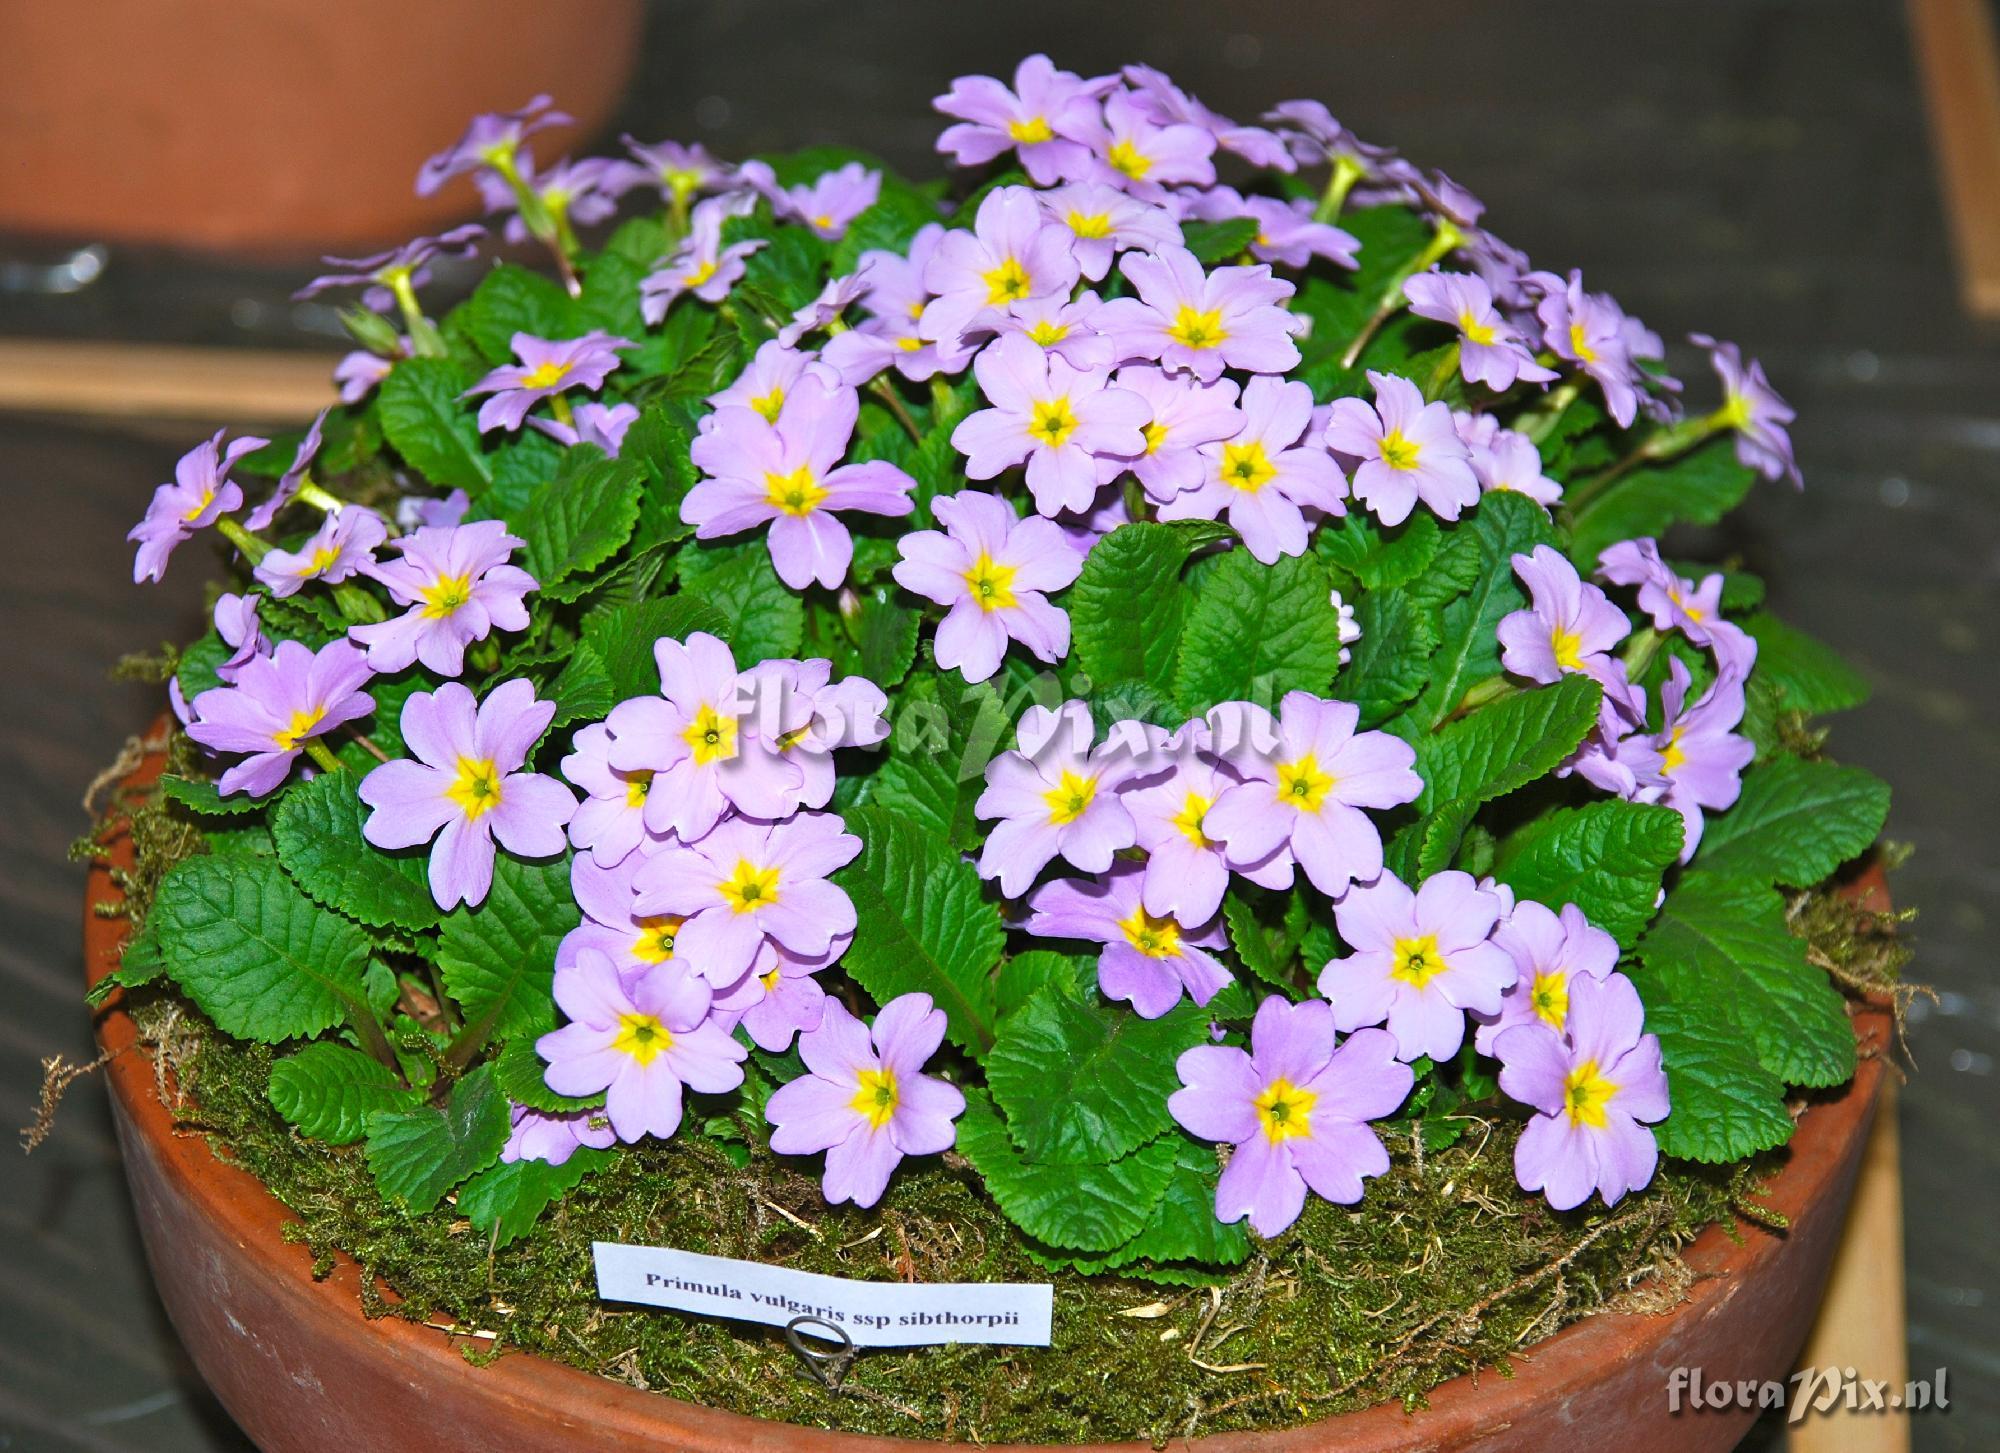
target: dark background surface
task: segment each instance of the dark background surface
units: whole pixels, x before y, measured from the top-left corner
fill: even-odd
[[[1633,0],[1610,5],[1196,3],[964,6],[910,3],[660,6],[622,123],[645,138],[703,139],[724,157],[835,140],[869,147],[918,176],[934,169],[931,97],[962,71],[998,72],[1037,48],[1087,73],[1139,58],[1161,66],[1217,108],[1246,119],[1277,99],[1313,95],[1361,133],[1449,171],[1489,201],[1493,226],[1548,267],[1575,266],[1672,340],[1698,328],[1740,339],[1797,406],[1805,495],[1762,486],[1725,543],[1771,580],[1775,608],[1849,653],[1875,683],[1874,701],[1838,722],[1833,750],[1895,784],[1891,833],[1920,845],[1894,891],[1919,909],[1917,974],[1940,992],[1910,1025],[1917,1068],[1903,1097],[1912,1369],[1951,1368],[1952,1411],[1913,1422],[1919,1450],[2000,1448],[1994,1085],[2000,1014],[1989,949],[1996,911],[2000,687],[1993,662],[2000,556],[2000,335],[1959,314],[1908,39],[1898,7],[1833,0]],[[0,1103],[25,1120],[46,1053],[89,1057],[77,929],[83,871],[65,862],[84,783],[161,708],[151,690],[108,683],[104,670],[121,652],[194,630],[205,563],[191,548],[157,589],[133,588],[123,533],[180,452],[210,428],[0,417],[0,683],[0,852]],[[186,1365],[147,1284],[102,1095],[94,1080],[75,1089],[50,1143],[25,1163],[0,1147],[0,1449],[219,1450],[246,1446]],[[327,346],[284,295],[310,271],[116,255],[102,285],[61,304],[0,296],[0,333]],[[1674,357],[1695,398],[1713,397],[1705,370],[1681,348]]]

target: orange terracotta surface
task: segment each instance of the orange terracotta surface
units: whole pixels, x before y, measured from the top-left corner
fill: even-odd
[[[383,1453],[625,1453],[652,1448],[704,1453],[867,1453],[932,1445],[777,1424],[680,1402],[521,1353],[481,1369],[467,1364],[446,1335],[394,1317],[369,1322],[359,1311],[359,1269],[344,1258],[324,1281],[312,1280],[310,1252],[281,1238],[290,1213],[247,1173],[217,1161],[202,1138],[177,1135],[155,1091],[151,1061],[140,1053],[122,1053],[108,1066],[115,1118],[149,1260],[167,1310],[196,1365],[235,1418],[267,1453],[365,1448]],[[1777,1379],[1789,1373],[1818,1305],[1877,1101],[1889,1024],[1884,1011],[1867,1007],[1856,1018],[1864,1055],[1852,1084],[1804,1115],[1767,1202],[1791,1223],[1785,1236],[1745,1227],[1741,1243],[1711,1227],[1686,1252],[1699,1278],[1683,1305],[1662,1316],[1599,1314],[1571,1326],[1518,1357],[1513,1377],[1458,1378],[1432,1391],[1429,1410],[1411,1416],[1390,1404],[1281,1431],[1215,1435],[1171,1444],[1208,1453],[1443,1453],[1547,1453],[1606,1442],[1620,1453],[1704,1453],[1731,1448],[1752,1421],[1751,1411],[1667,1414],[1666,1389],[1674,1366],[1700,1367],[1704,1380]],[[86,964],[92,982],[114,967],[122,927],[87,910],[117,896],[102,868],[89,881],[85,923]],[[130,1050],[136,1033],[115,996],[100,1016],[99,1037],[108,1050]],[[1139,1453],[1134,1444],[1086,1445],[1081,1453]],[[114,843],[114,862],[130,862],[130,842]],[[133,780],[144,784],[160,771],[155,758]],[[1886,906],[1879,877],[1865,891]]]

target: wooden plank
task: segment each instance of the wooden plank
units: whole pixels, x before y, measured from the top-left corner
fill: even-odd
[[[59,414],[198,420],[215,424],[286,423],[306,421],[335,398],[331,378],[335,355],[262,350],[0,339],[0,409]]]
[[[1980,317],[2000,317],[2000,46],[1988,0],[1909,0],[1909,17],[1958,259],[1962,297],[1968,310]]]

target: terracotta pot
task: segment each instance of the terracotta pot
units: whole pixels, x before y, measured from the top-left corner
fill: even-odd
[[[239,1423],[269,1453],[352,1449],[513,1453],[622,1453],[653,1448],[709,1453],[857,1453],[924,1446],[906,1440],[835,1434],[693,1406],[521,1353],[480,1369],[467,1364],[446,1335],[394,1317],[371,1322],[360,1314],[357,1266],[343,1259],[323,1282],[310,1277],[311,1253],[280,1235],[291,1215],[249,1174],[217,1161],[200,1137],[175,1135],[145,1056],[132,1052],[110,1062],[114,1113],[144,1241],[162,1299],[194,1362]],[[1746,1227],[1741,1243],[1711,1227],[1686,1252],[1700,1278],[1683,1304],[1662,1316],[1599,1314],[1572,1325],[1517,1358],[1513,1377],[1459,1378],[1432,1391],[1430,1410],[1409,1416],[1393,1403],[1292,1429],[1201,1437],[1191,1445],[1207,1453],[1416,1453],[1420,1450],[1545,1451],[1605,1441],[1621,1453],[1699,1453],[1733,1447],[1754,1415],[1744,1411],[1667,1414],[1666,1389],[1671,1368],[1700,1367],[1705,1379],[1778,1379],[1789,1373],[1820,1300],[1880,1088],[1888,1015],[1871,1007],[1856,1017],[1865,1055],[1850,1086],[1805,1113],[1768,1200],[1792,1228],[1782,1237]],[[114,966],[119,924],[85,913],[86,961],[93,981]],[[106,1049],[130,1049],[135,1029],[113,999],[98,1030]],[[117,896],[102,869],[89,879],[90,903]],[[157,776],[156,758],[134,780]]]
[[[526,0],[234,0],[96,0],[88,6],[7,4],[0,11],[10,61],[0,105],[0,143],[9,181],[0,191],[0,230],[211,248],[315,253],[394,243],[479,208],[466,182],[423,200],[410,190],[420,160],[454,139],[477,112],[514,109],[545,89],[591,133],[615,107],[636,60],[642,12],[637,0],[581,0],[556,8]],[[575,131],[554,131],[534,143],[539,160],[550,162],[577,139]]]

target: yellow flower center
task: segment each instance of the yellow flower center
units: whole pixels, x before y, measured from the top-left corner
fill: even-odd
[[[1146,442],[1145,453],[1149,455],[1155,454],[1168,437],[1169,431],[1167,424],[1157,421],[1146,424],[1143,430]]]
[[[1082,777],[1066,769],[1061,775],[1058,785],[1042,795],[1050,810],[1052,824],[1060,826],[1074,822],[1086,812],[1094,799],[1097,783],[1094,777]]]
[[[521,387],[533,389],[551,388],[561,383],[571,371],[571,365],[566,362],[552,360],[542,363],[522,376]]]
[[[1039,401],[1034,404],[1029,432],[1050,448],[1060,448],[1079,427],[1079,421],[1071,408],[1067,398]]]
[[[1011,584],[1018,571],[1018,567],[997,562],[983,551],[964,576],[971,598],[985,612],[1016,606],[1018,601]]]
[[[1599,361],[1599,353],[1589,342],[1581,322],[1573,322],[1570,327],[1569,337],[1572,354],[1577,361],[1588,364]]]
[[[703,704],[683,732],[683,738],[690,748],[696,765],[705,766],[735,757],[737,748],[737,720],[717,711],[712,705]]]
[[[1271,1081],[1253,1103],[1258,1114],[1263,1132],[1271,1143],[1280,1143],[1293,1138],[1309,1138],[1312,1134],[1311,1115],[1317,1100],[1316,1093],[1298,1086],[1281,1077]]]
[[[1062,341],[1069,335],[1070,329],[1065,325],[1044,319],[1038,321],[1027,330],[1027,335],[1040,346],[1046,348]]]
[[[673,958],[676,934],[685,919],[674,915],[654,915],[636,919],[640,934],[633,946],[633,955],[643,963],[656,964]]]
[[[612,1043],[614,1049],[631,1057],[642,1067],[648,1065],[659,1055],[672,1047],[674,1038],[670,1030],[654,1016],[634,1012],[620,1015],[619,1030]]]
[[[760,977],[760,983],[768,993],[774,993],[782,977],[782,970],[780,966],[775,966],[766,973]]]
[[[1051,141],[1054,134],[1045,117],[1036,116],[1011,121],[1007,128],[1009,137],[1018,144],[1036,144]]]
[[[338,547],[322,546],[315,550],[298,574],[305,578],[316,578],[324,573],[339,559],[340,553]]]
[[[1066,222],[1076,237],[1086,239],[1101,239],[1109,236],[1112,230],[1112,222],[1109,214],[1104,212],[1088,214],[1073,210],[1067,214]]]
[[[1225,484],[1240,491],[1253,494],[1259,491],[1276,476],[1277,470],[1260,442],[1224,443],[1221,464],[1221,477]]]
[[[760,867],[745,859],[740,858],[730,878],[717,885],[734,912],[742,914],[777,904],[779,897],[779,869],[775,867]]]
[[[183,520],[189,522],[196,520],[213,502],[216,492],[211,488],[204,488],[198,502],[184,513]]]
[[[664,183],[677,199],[684,200],[695,192],[701,181],[699,174],[689,169],[667,167],[660,170],[660,175]]]
[[[626,801],[629,808],[641,808],[645,804],[653,775],[652,771],[636,770],[626,776]]]
[[[695,288],[707,282],[717,272],[717,263],[713,260],[705,260],[700,263],[687,275],[684,285],[689,288]]]
[[[1460,330],[1467,341],[1477,344],[1488,345],[1495,343],[1497,336],[1497,331],[1492,324],[1475,319],[1470,310],[1459,313],[1458,322]]]
[[[1434,934],[1417,938],[1399,938],[1394,943],[1391,976],[1420,990],[1448,967],[1439,951]]]
[[[1402,472],[1417,469],[1421,447],[1398,430],[1391,430],[1382,440],[1380,450],[1382,461],[1392,468]]]
[[[1129,140],[1119,140],[1110,147],[1107,157],[1109,164],[1118,171],[1134,180],[1142,180],[1150,173],[1152,162]]]
[[[1551,1027],[1559,1031],[1565,1027],[1568,1001],[1567,976],[1560,972],[1538,973],[1534,976],[1529,991],[1529,1004],[1539,1018]]]
[[[1017,259],[1009,257],[998,266],[981,275],[988,288],[988,304],[1002,305],[1026,298],[1032,289],[1032,282],[1026,269]]]
[[[811,219],[812,225],[819,230],[826,231],[833,230],[836,225],[831,215],[827,213],[822,213]]]
[[[449,617],[469,600],[472,593],[471,577],[468,573],[453,576],[441,575],[419,593],[424,603],[423,616],[434,619]]]
[[[1661,753],[1661,762],[1660,771],[1663,776],[1670,776],[1686,764],[1686,754],[1681,742],[1686,728],[1677,725],[1670,731],[1667,742]]]
[[[1592,1060],[1578,1065],[1565,1076],[1564,1109],[1571,1123],[1602,1129],[1607,1124],[1606,1107],[1619,1087],[1604,1077],[1596,1061]]]
[[[1189,305],[1181,305],[1168,336],[1174,341],[1191,349],[1203,350],[1219,347],[1228,338],[1219,310],[1199,311]]]
[[[1154,918],[1141,907],[1136,907],[1130,915],[1118,923],[1131,946],[1146,956],[1157,958],[1175,958],[1181,954],[1181,935],[1178,923],[1172,918]]]
[[[1556,664],[1565,671],[1576,671],[1582,668],[1581,650],[1582,642],[1578,634],[1558,626],[1551,632],[1550,643]]]
[[[807,516],[828,498],[829,493],[815,478],[809,465],[803,465],[789,474],[766,473],[767,502],[782,513],[796,517]]]
[[[899,1091],[894,1070],[884,1066],[880,1069],[864,1069],[857,1072],[857,1091],[850,1103],[852,1109],[868,1120],[873,1128],[879,1130],[893,1118],[899,1103]]]
[[[759,396],[753,396],[750,400],[750,406],[768,422],[775,423],[783,407],[786,395],[783,387],[774,387],[769,393]]]
[[[897,340],[897,347],[907,353],[912,353],[921,349],[924,345],[924,341],[918,337],[911,336],[902,338]]]
[[[311,734],[325,715],[325,706],[316,706],[309,709],[296,711],[292,715],[288,727],[274,734],[273,742],[280,751],[291,751],[297,748],[302,739]]]
[[[1304,812],[1318,813],[1337,780],[1319,767],[1315,755],[1309,753],[1292,762],[1278,764],[1276,771],[1277,783],[1276,796],[1279,803]]]
[[[1170,821],[1190,843],[1199,848],[1208,849],[1216,844],[1204,834],[1203,825],[1206,812],[1212,804],[1211,799],[1189,791],[1181,808]]]
[[[501,775],[492,759],[460,758],[455,776],[445,795],[458,805],[468,820],[475,821],[501,803]]]

